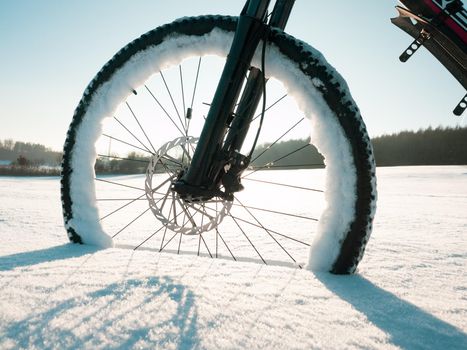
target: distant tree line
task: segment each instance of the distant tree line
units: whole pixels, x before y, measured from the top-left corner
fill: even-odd
[[[375,157],[377,166],[398,166],[421,165],[467,165],[467,127],[430,128],[417,131],[405,131],[389,135],[385,135],[372,139]],[[274,168],[299,168],[316,167],[323,163],[323,158],[312,145],[301,149],[309,140],[293,140],[277,143],[251,164],[255,167]],[[258,155],[271,145],[267,144],[259,147],[255,154]],[[284,157],[287,153],[291,156]]]
[[[463,127],[445,128],[439,127],[420,130],[415,132],[411,131],[405,131],[394,134],[377,137],[372,140],[377,166],[429,165],[467,165],[467,127]]]
[[[377,137],[372,140],[377,166],[439,165],[467,165],[467,127],[442,128],[442,127],[413,131],[406,131]],[[0,175],[58,175],[62,154],[38,144],[0,140],[0,160],[12,161],[9,166],[0,166]],[[251,164],[252,168],[271,169],[319,168],[324,166],[323,158],[318,152],[314,146],[310,145],[308,139],[282,141],[275,144],[263,144],[258,146],[253,155]],[[137,174],[145,172],[149,161],[147,156],[134,152],[125,156],[113,155],[101,156],[97,159],[95,167],[97,174]]]
[[[58,175],[60,171],[59,167],[62,156],[62,152],[57,152],[40,144],[27,142],[15,141],[8,139],[4,141],[0,140],[0,161],[2,161],[2,165],[0,167],[0,175],[21,176]]]
[[[250,164],[253,168],[270,169],[282,169],[317,168],[324,167],[324,163],[322,155],[318,152],[314,146],[309,143],[309,139],[295,139],[281,142],[274,144],[263,144],[258,146],[255,150],[252,156],[252,160]]]
[[[0,160],[6,160],[14,162],[17,161],[19,156],[24,157],[32,165],[59,165],[61,161],[62,153],[54,151],[41,144],[25,142],[15,141],[9,139],[5,140],[0,140]]]
[[[140,174],[145,172],[147,168],[150,159],[146,156],[135,152],[130,152],[126,157],[120,157],[116,155],[100,156],[96,161],[95,168],[96,174]]]

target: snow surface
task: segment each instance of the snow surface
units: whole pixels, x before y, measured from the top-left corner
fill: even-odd
[[[92,247],[68,244],[62,222],[58,178],[22,178],[0,177],[0,343],[0,349],[82,348],[87,349],[117,348],[178,349],[314,349],[467,349],[467,220],[467,167],[397,167],[377,169],[379,185],[379,207],[373,234],[357,275],[343,277],[280,266],[267,266],[255,263],[141,251],[113,248],[101,250]]]
[[[81,170],[70,174],[73,217],[68,223],[82,238],[83,242],[103,247],[111,247],[114,243],[111,238],[100,226],[98,211],[95,203],[94,172],[93,167],[96,156],[95,143],[102,132],[102,122],[107,117],[111,117],[119,105],[137,88],[153,74],[178,63],[187,57],[210,54],[225,56],[228,52],[234,34],[215,29],[210,33],[203,36],[194,36],[174,35],[162,43],[132,57],[111,79],[98,89],[78,130],[76,144],[72,157],[72,168]],[[355,206],[356,174],[348,142],[334,115],[316,89],[316,84],[305,77],[298,67],[285,58],[276,47],[269,47],[266,53],[266,74],[276,78],[284,84],[289,95],[294,96],[299,107],[311,121],[313,132],[310,139],[325,158],[327,179],[325,196],[328,204],[322,215],[309,260],[309,267],[315,270],[329,271],[339,252],[342,240],[354,218]],[[346,99],[352,100],[345,83],[336,71],[329,67],[329,72],[346,90]],[[320,53],[310,47],[323,64],[327,64]],[[259,66],[260,46],[253,63]]]

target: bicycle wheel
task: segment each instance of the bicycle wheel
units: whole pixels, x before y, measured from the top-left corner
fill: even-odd
[[[171,182],[187,167],[194,149],[222,67],[222,57],[227,56],[236,26],[236,17],[205,16],[182,19],[150,31],[123,48],[107,63],[90,83],[76,109],[66,138],[62,167],[61,189],[64,220],[69,239],[73,242],[97,245],[103,247],[117,246],[202,255],[240,260],[256,260],[269,264],[290,264],[339,273],[354,273],[370,235],[376,200],[375,166],[370,142],[363,121],[344,81],[314,48],[278,30],[272,30],[265,54],[265,73],[269,80],[267,86],[267,107],[260,139],[249,168],[243,175],[244,191],[236,193],[232,202],[220,198],[194,203],[184,202],[171,188]],[[250,127],[251,137],[246,139],[244,155],[251,146],[259,121],[257,117]],[[261,53],[259,49],[251,65],[260,67]]]

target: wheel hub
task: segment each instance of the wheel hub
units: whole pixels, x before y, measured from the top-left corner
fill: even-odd
[[[166,143],[152,156],[146,171],[145,190],[150,209],[155,217],[166,227],[174,232],[189,235],[195,235],[215,229],[222,221],[225,216],[229,213],[232,203],[221,196],[221,192],[213,192],[208,196],[196,196],[196,198],[185,196],[178,191],[180,177],[187,169],[191,160],[191,156],[199,139],[189,136],[182,136]]]

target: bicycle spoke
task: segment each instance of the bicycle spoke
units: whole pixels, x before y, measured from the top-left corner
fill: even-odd
[[[186,155],[188,159],[188,161],[190,161],[191,163],[192,157],[191,158],[190,154],[186,149],[184,145],[182,146],[181,147],[183,151],[184,156]],[[189,145],[192,149],[192,150],[194,154],[194,148],[191,144]]]
[[[97,156],[102,158],[106,158],[122,160],[129,161],[139,162],[147,164],[150,162],[149,158],[148,160],[141,159],[129,158],[114,156],[105,155],[101,154],[98,154]],[[163,165],[162,161],[159,158],[158,164],[162,164]],[[162,158],[162,159],[171,161],[170,159],[168,159]],[[177,162],[177,164],[181,164],[179,163]],[[172,161],[173,162],[175,163],[175,161]]]
[[[159,252],[162,252],[169,243],[170,245],[170,242],[180,233],[175,233],[166,243],[165,245],[160,248]]]
[[[189,150],[188,152],[183,144],[181,147],[183,151],[182,158],[182,164],[185,160],[185,156],[186,156],[188,161],[191,162],[192,158],[189,153]],[[191,148],[194,148],[193,147],[190,142],[190,144]],[[194,149],[193,149],[193,153],[194,153]]]
[[[266,228],[268,231],[274,234],[281,236],[285,238],[296,242],[306,246],[311,246],[310,244],[294,238],[284,234],[278,232],[269,228]],[[243,219],[237,216],[233,216],[238,220],[244,222],[248,224],[259,228],[263,228],[263,226],[258,225],[252,222],[245,219]]]
[[[266,150],[264,150],[252,160],[251,161],[250,163],[252,163],[259,158],[265,153],[269,150],[278,142],[289,133],[305,119],[305,118],[302,117],[301,119],[290,128],[283,134],[278,138],[271,144],[264,149]]]
[[[282,100],[286,97],[287,97],[287,94],[284,94],[283,96],[278,99],[264,110],[264,112],[266,112],[273,107]],[[256,115],[252,120],[252,122],[261,116],[262,113],[260,113]]]
[[[148,152],[152,153],[148,147],[132,132],[116,117],[114,116],[113,118],[132,136],[133,136],[134,139],[140,143],[140,145],[144,147]]]
[[[135,199],[129,198],[97,198],[96,201],[121,201],[126,200],[130,201],[139,200],[148,200],[144,198],[141,198],[145,195],[144,194]],[[154,193],[161,196],[163,196],[166,194],[159,192],[155,191],[151,191]]]
[[[180,234],[180,237],[178,247],[177,254],[181,253],[180,252],[181,245],[183,234]]]
[[[181,118],[180,114],[177,108],[174,100],[170,90],[168,86],[162,71],[160,71],[160,74],[161,76],[167,92],[168,92],[170,98],[173,106],[180,122],[182,127],[184,127],[184,123]]]
[[[180,64],[179,66],[179,70],[180,82],[182,98],[182,103],[184,118],[185,132],[188,136],[187,124],[186,113],[185,99],[184,88],[183,77],[182,68]]]
[[[161,246],[159,252],[161,252],[165,246],[163,248],[163,245],[165,238],[168,228],[166,225],[165,228],[163,236],[161,243]]]
[[[165,226],[166,230],[164,231],[164,235],[161,243],[161,247],[159,251],[160,252],[169,244],[178,233],[175,233],[169,241],[164,245],[163,245],[165,237],[168,228],[169,227]],[[174,208],[174,219],[170,221],[170,220],[168,221],[172,223],[175,222],[176,224],[176,219],[182,212],[179,213],[175,215],[176,212]],[[178,249],[178,254],[180,250],[181,238],[180,239]],[[174,202],[173,200],[172,205],[175,206],[175,201]],[[169,217],[170,219],[170,215],[169,213]],[[181,232],[180,235],[182,235]]]
[[[237,260],[230,249],[220,233],[216,227],[216,233],[222,241],[227,249],[231,255],[234,261],[238,261]]]
[[[165,227],[163,226],[160,227],[160,228],[153,233],[137,246],[132,250],[136,250],[140,247],[150,239],[153,237]]]
[[[213,257],[206,243],[202,234],[200,233],[199,235],[205,246],[211,258],[213,258]],[[199,255],[199,250],[198,252],[198,257]]]
[[[98,154],[98,157],[107,158],[117,159],[122,160],[126,160],[130,161],[141,162],[146,163],[146,164],[150,162],[150,160],[146,160],[130,158],[125,158],[116,156],[112,156],[108,155]]]
[[[200,254],[201,240],[201,235],[199,235],[198,244],[197,256],[201,255]]]
[[[176,211],[175,205],[172,205],[173,214],[174,216],[174,220],[173,220],[176,225],[178,224],[177,221],[178,214],[177,216]],[[172,203],[175,203],[175,195],[173,191],[172,192]]]
[[[166,203],[168,197],[171,192],[170,186],[165,196],[163,197],[161,206],[160,207],[160,211],[162,211]],[[169,211],[169,215],[168,220],[170,220],[170,215],[171,211]]]
[[[177,175],[176,169],[170,169],[167,164],[166,164],[159,159],[158,164],[162,165],[167,174],[168,176],[169,174],[169,179],[172,179],[176,177]],[[165,160],[172,161],[169,159],[163,159]]]
[[[276,231],[269,228],[266,228],[268,231],[277,235],[281,236],[290,240],[292,240],[307,246],[311,245],[307,243],[289,236]],[[265,228],[262,226],[260,226],[252,222],[230,214],[233,217],[238,220],[246,223],[260,228]],[[217,209],[210,208],[208,207],[206,208],[212,210],[210,211],[214,211]],[[244,207],[245,206],[240,204],[236,206],[240,206]],[[247,207],[251,209],[253,208],[251,207]],[[216,215],[217,217],[217,213],[216,211]],[[217,231],[216,234],[218,233]]]
[[[193,90],[191,103],[190,107],[192,110],[194,101],[197,88],[198,81],[200,69],[202,58],[201,56],[199,59],[197,68],[195,81]]]
[[[130,202],[122,206],[110,213],[100,218],[100,221],[114,214],[122,209],[146,195],[146,192],[135,199],[130,201]],[[126,187],[137,189],[145,191],[145,189],[141,189],[136,187],[126,185],[118,183],[105,180],[99,179],[96,178],[97,181],[101,181],[121,186]],[[172,179],[173,178],[168,178],[158,186],[150,191],[153,193],[161,194],[156,191],[160,188],[166,183]],[[158,203],[162,198],[155,202]]]
[[[132,201],[135,199],[127,198],[98,198],[100,199],[96,199],[96,201]],[[147,199],[140,198],[138,199],[135,200],[145,200]]]
[[[154,151],[155,154],[156,152],[156,150],[153,145],[143,128],[135,114],[130,106],[128,102],[125,102],[128,108],[139,126],[144,135]]]
[[[183,166],[183,163],[178,160],[177,159],[170,156],[166,154],[160,159],[163,159],[167,161],[169,161],[176,164],[180,166]]]
[[[197,208],[192,204],[188,204],[186,205],[195,211],[200,213],[204,216],[202,217],[206,216],[211,220],[213,220],[215,218],[206,213],[206,211],[201,210]],[[203,209],[207,209],[206,208],[203,204]],[[203,220],[201,223],[201,226],[203,226]],[[210,208],[208,207],[208,209],[212,209]]]
[[[277,240],[262,224],[250,211],[246,206],[244,206],[236,197],[236,199],[249,214],[258,224],[275,242],[291,259],[294,263],[297,263],[295,259],[292,256]],[[299,264],[300,268],[302,267]]]
[[[249,206],[245,206],[241,204],[236,204],[234,203],[231,205],[236,206],[241,206],[245,208],[255,210],[267,212],[275,214],[279,214],[281,215],[299,218],[317,222],[319,220],[314,218],[299,215],[295,214],[287,213],[282,212],[268,209],[261,208]],[[237,198],[235,199],[240,203]]]
[[[251,175],[256,172],[260,170],[268,167],[268,164],[273,164],[292,155],[293,154],[307,147],[311,146],[311,144],[307,143],[301,147],[291,152],[290,152],[283,156],[265,165],[260,167],[253,171],[243,176],[242,178],[244,178]]]
[[[205,215],[211,219],[213,219],[213,218],[209,216],[206,212],[206,208],[205,203],[202,203],[201,207],[202,207],[204,211],[200,211],[199,209],[193,207],[193,210],[197,210],[198,211],[202,214],[201,219],[201,227],[203,227],[204,221],[204,217]]]
[[[174,126],[175,126],[182,136],[186,136],[186,134],[181,130],[177,124],[166,110],[155,96],[152,92],[147,86],[148,85],[144,85],[146,89],[159,106],[163,111],[166,116],[167,116]]]
[[[159,252],[161,252],[163,248],[163,245],[168,228],[167,224],[166,226],[165,224],[165,229],[164,231],[163,238],[162,238]],[[169,211],[168,221],[171,222],[170,219],[170,215],[172,214],[172,210]],[[172,202],[171,205],[172,209],[175,204],[175,202]],[[175,212],[174,210],[174,220],[176,219]]]
[[[194,100],[198,83],[198,81],[202,57],[199,58],[199,59],[197,68],[195,81],[193,89],[192,98],[190,106],[190,114],[192,114]],[[186,135],[189,135],[189,130],[191,122],[191,118],[190,117],[187,121],[186,126]]]
[[[264,229],[268,232],[282,237],[296,242],[306,246],[310,246],[310,244],[294,238],[276,231],[269,228],[264,227],[261,223],[261,225],[256,224],[252,222],[230,214],[231,217],[239,221],[241,221],[253,226]],[[217,248],[217,236],[220,234],[216,227],[216,250]],[[242,204],[239,205],[243,207],[252,209],[252,207],[248,207]],[[214,211],[217,209],[210,208],[208,207],[206,208],[212,210],[210,211]],[[252,216],[254,215],[250,213],[251,217]],[[254,208],[260,210],[262,209],[256,208]],[[217,254],[216,252],[216,256],[217,258]]]
[[[151,209],[149,208],[147,208],[140,214],[132,220],[120,230],[115,234],[111,237],[114,238],[123,231],[136,221]]]
[[[142,195],[138,197],[135,199],[129,201],[129,202],[113,211],[110,213],[104,216],[99,219],[101,221],[110,216],[114,214],[131,204],[138,200],[140,200],[146,194],[142,194]]]
[[[216,228],[216,259],[218,256],[218,241],[219,233],[217,227]],[[218,212],[218,205],[216,201],[215,206],[215,212],[217,218]]]
[[[218,236],[218,231],[216,227],[216,237],[215,235],[216,239],[215,241],[216,245],[216,258],[218,258],[218,238],[219,234]]]
[[[127,185],[112,181],[97,178],[93,178],[97,181],[98,181],[115,185],[129,188],[138,190],[145,191],[145,190],[146,189],[133,186]]]
[[[325,191],[316,189],[305,187],[292,185],[274,182],[263,180],[255,179],[245,178],[245,180],[258,182],[275,185],[298,189],[304,190],[317,192],[324,193],[324,192]]]
[[[157,186],[151,190],[152,192],[153,193],[154,193],[163,186],[170,181],[174,179],[173,178],[176,176],[171,176],[165,180]]]
[[[177,234],[179,234],[178,232],[176,232],[163,247],[161,243],[161,248],[159,252],[163,252],[162,251],[173,239]],[[177,213],[177,216],[181,214],[180,212],[178,215]],[[183,228],[185,225],[182,226],[182,227]],[[182,233],[180,233],[180,235],[182,235]],[[173,203],[175,203],[174,201]]]
[[[192,215],[189,211],[188,206],[186,206],[179,200],[181,199],[175,198],[176,202],[178,203],[185,215],[188,219],[187,224],[189,221],[194,228],[198,227],[194,219],[194,215],[196,215],[197,214]],[[198,257],[200,253],[200,249],[201,241],[202,240],[208,252],[212,259],[212,255],[201,233],[200,234],[200,239],[198,245]],[[201,213],[203,215],[201,219],[201,226],[203,226],[203,221],[204,215],[208,215],[204,212],[196,208],[192,205],[189,205],[189,207],[196,211]]]
[[[325,165],[324,163],[310,163],[306,164],[302,164],[284,165],[271,165],[265,164],[267,165],[263,166],[257,168],[253,166],[252,168],[250,165],[249,169],[253,170],[260,169],[270,169],[274,168],[281,169],[288,168],[299,169],[310,168],[314,169],[318,167],[318,168],[322,168],[326,166]]]
[[[103,134],[101,135],[109,138],[113,140],[115,140],[119,142],[127,145],[132,147],[143,151],[151,154],[154,155],[154,153],[145,149],[132,144],[122,140],[106,134]]]
[[[229,215],[233,220],[239,229],[246,238],[250,244],[256,252],[263,262],[263,263],[267,265],[266,261],[264,259],[259,252],[255,246],[246,234],[242,228],[238,223],[236,219],[230,214]]]
[[[193,226],[193,227],[197,227],[196,223],[193,218],[193,217],[189,212],[185,205],[181,202],[179,198],[176,198],[177,202],[178,202],[182,209],[188,217],[188,219]]]

